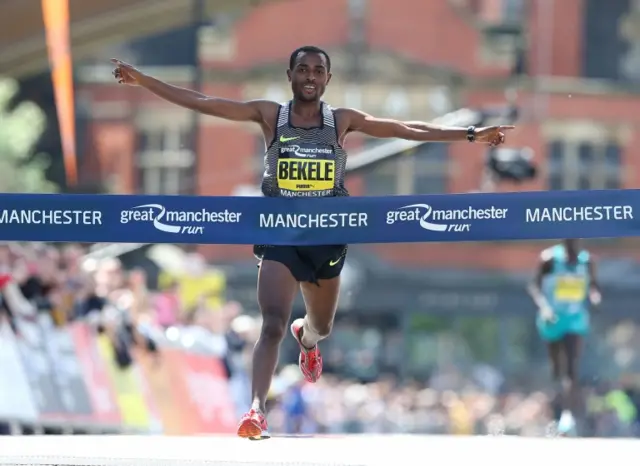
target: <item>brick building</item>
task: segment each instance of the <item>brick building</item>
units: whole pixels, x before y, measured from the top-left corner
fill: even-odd
[[[513,146],[533,148],[542,173],[536,181],[516,188],[523,190],[637,188],[640,164],[632,151],[639,145],[640,97],[634,85],[640,76],[638,17],[628,0],[574,0],[529,2],[532,9],[521,16],[522,0],[370,0],[366,1],[324,0],[321,5],[311,0],[298,0],[265,5],[240,18],[199,29],[203,93],[238,99],[265,97],[281,100],[289,98],[284,71],[290,51],[304,43],[322,46],[331,54],[335,75],[325,98],[335,106],[356,106],[374,114],[409,119],[429,120],[448,107],[501,104],[514,81],[510,76],[517,57],[518,43],[528,44],[521,66],[525,73],[518,81],[517,100],[525,115],[509,139]],[[109,181],[116,192],[132,192],[229,195],[240,185],[256,185],[261,172],[263,142],[255,128],[193,115],[134,88],[117,87],[111,81],[109,66],[89,66],[80,69],[79,100],[89,118],[83,174]],[[366,174],[351,175],[347,184],[354,195],[462,192],[477,189],[484,156],[482,147],[458,144],[420,148],[413,157],[401,157]],[[464,244],[445,249],[435,244],[370,246],[390,261],[412,265],[512,269],[530,265],[541,245],[526,243]],[[161,78],[190,87],[194,78],[193,66],[164,66],[146,70]],[[205,246],[206,253],[215,261],[249,257],[247,247]],[[625,246],[622,241],[600,244],[608,255]],[[355,150],[370,142],[354,135],[347,146]],[[196,135],[197,150],[190,144]],[[506,192],[515,186],[500,186]]]

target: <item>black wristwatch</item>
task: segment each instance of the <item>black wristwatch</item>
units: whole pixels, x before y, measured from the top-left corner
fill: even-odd
[[[469,126],[467,129],[467,140],[472,143],[475,142],[476,138],[476,127],[474,126]]]

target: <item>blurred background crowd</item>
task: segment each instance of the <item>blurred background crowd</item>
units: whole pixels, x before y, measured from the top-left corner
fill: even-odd
[[[193,1],[171,0],[151,10],[143,0],[71,1],[61,17],[41,9],[40,1],[2,0],[0,6],[0,189],[4,192],[230,195],[257,195],[265,142],[253,129],[196,116],[135,89],[116,86],[108,59],[114,55],[163,80],[225,98],[287,100],[290,93],[283,72],[292,49],[311,43],[325,48],[332,57],[334,77],[325,97],[333,106],[354,106],[372,114],[408,120],[434,120],[456,125],[516,123],[509,145],[498,151],[471,145],[425,144],[400,152],[391,144],[353,135],[346,148],[365,162],[350,169],[346,184],[353,195],[389,195],[451,192],[636,188],[640,181],[638,160],[640,83],[638,3],[630,0],[333,0]],[[249,248],[220,245],[60,245],[13,243],[0,246],[0,281],[2,301],[0,384],[0,419],[4,433],[160,431],[168,433],[230,432],[249,402],[250,353],[261,326],[255,299],[256,267]],[[296,367],[297,345],[286,339],[270,402],[270,430],[283,433],[408,432],[419,433],[552,435],[559,409],[542,345],[534,332],[535,309],[525,291],[545,242],[460,244],[454,249],[435,244],[361,246],[352,248],[344,271],[340,308],[333,335],[322,346],[327,374],[315,385],[304,384]],[[636,309],[640,268],[636,238],[586,243],[597,258],[604,299],[581,366],[590,436],[637,436],[640,419],[640,330]],[[66,80],[50,77],[48,48],[71,60],[70,92],[63,92]],[[61,35],[42,37],[42,23],[60,20],[70,16],[70,48],[57,48]],[[284,18],[305,23],[293,33],[278,30]],[[76,150],[76,169],[69,169],[69,142]]]
[[[108,349],[104,354],[116,371],[127,372],[142,362],[135,359],[147,355],[153,362],[144,376],[150,377],[166,363],[163,356],[171,347],[180,347],[219,361],[231,419],[213,429],[231,429],[236,416],[249,404],[251,351],[260,329],[260,319],[255,306],[245,310],[239,302],[225,300],[225,280],[221,270],[207,266],[200,254],[185,252],[173,246],[159,246],[160,251],[148,250],[148,257],[162,256],[164,269],[151,259],[137,268],[125,269],[121,261],[112,257],[98,260],[83,246],[72,244],[61,247],[33,243],[0,245],[3,322],[8,323],[19,341],[32,339],[27,323],[47,319],[60,330],[78,323],[86,324],[93,335],[105,335]],[[389,341],[390,348],[382,348],[374,335],[363,345],[353,342],[355,332],[370,331],[364,326],[344,321],[324,347],[327,372],[317,384],[305,383],[296,365],[297,353],[295,344],[286,343],[281,365],[271,390],[269,406],[271,427],[275,432],[291,434],[392,433],[511,435],[541,436],[554,434],[553,422],[560,410],[554,387],[545,371],[543,354],[527,360],[528,366],[511,372],[469,354],[450,360],[437,351],[448,353],[447,344],[465,348],[463,337],[443,330],[438,335],[449,340],[431,355],[436,361],[425,370],[404,378],[396,365],[400,341]],[[636,392],[637,378],[629,375],[613,378],[596,376],[584,378],[590,434],[597,436],[634,436],[640,432],[640,393]],[[208,385],[193,386],[191,396],[212,397],[220,395]],[[153,399],[168,396],[158,389],[143,401],[150,406],[167,400]],[[87,427],[64,420],[71,432],[84,432]],[[134,426],[141,431],[154,430],[150,419]],[[164,426],[161,412],[155,428],[165,431],[180,427]],[[3,432],[12,433],[10,419],[4,419]],[[116,376],[112,380],[118,398],[121,388]],[[177,398],[172,399],[175,409],[183,409]],[[376,363],[381,351],[386,362]],[[127,401],[118,408],[129,409]],[[64,432],[52,428],[46,432]],[[596,374],[604,369],[590,369]]]

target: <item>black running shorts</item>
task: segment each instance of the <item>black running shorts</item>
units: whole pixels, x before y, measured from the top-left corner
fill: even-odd
[[[254,254],[260,261],[268,260],[282,263],[289,269],[296,280],[300,282],[308,282],[315,283],[319,280],[335,278],[340,275],[346,258],[347,250],[347,245],[324,245],[322,246],[254,246]]]

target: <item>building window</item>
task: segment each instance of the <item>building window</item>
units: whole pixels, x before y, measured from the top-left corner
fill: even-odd
[[[525,0],[504,0],[502,4],[502,16],[503,22],[512,23],[521,23],[525,15]]]
[[[431,143],[432,144],[423,144],[400,155],[394,157],[371,168],[369,172],[364,176],[365,182],[365,194],[371,196],[399,195],[442,193],[447,191],[448,153],[448,145]]]
[[[363,177],[364,181],[364,194],[368,196],[382,196],[399,194],[398,186],[399,162],[398,156],[376,164],[369,168],[365,168]],[[389,141],[383,141],[373,138],[366,138],[363,142],[363,149],[369,149]]]
[[[432,143],[430,144],[422,144],[415,149],[414,158],[414,186],[413,193],[418,194],[434,194],[447,192],[448,172],[448,153],[449,145],[440,143]]]
[[[625,80],[636,82],[640,77],[640,41],[637,35],[638,12],[640,9],[636,1],[631,2],[627,0],[617,1],[585,0],[581,9],[582,21],[580,29],[582,33],[581,59],[582,67],[582,76],[589,78],[615,80]]]
[[[254,135],[255,156],[253,160],[252,168],[255,180],[258,185],[261,183],[262,179],[265,169],[265,156],[267,148],[267,144],[265,141],[264,135],[262,133]]]
[[[388,161],[382,162],[367,171],[364,175],[364,193],[368,196],[381,196],[398,194],[398,181],[399,163],[398,159],[393,159]]]
[[[196,156],[192,150],[191,131],[187,128],[178,127],[139,128],[139,139],[137,159],[137,164],[140,181],[140,191],[145,194],[162,194],[173,195],[194,193],[196,189],[196,184],[192,174]]]
[[[621,187],[622,169],[621,150],[620,145],[614,142],[572,141],[556,141],[549,142],[548,151],[549,166],[548,181],[548,187],[552,190],[618,189]]]
[[[467,4],[470,10],[478,16],[483,21],[489,24],[512,23],[520,23],[524,17],[526,4],[524,0],[467,0]]]

